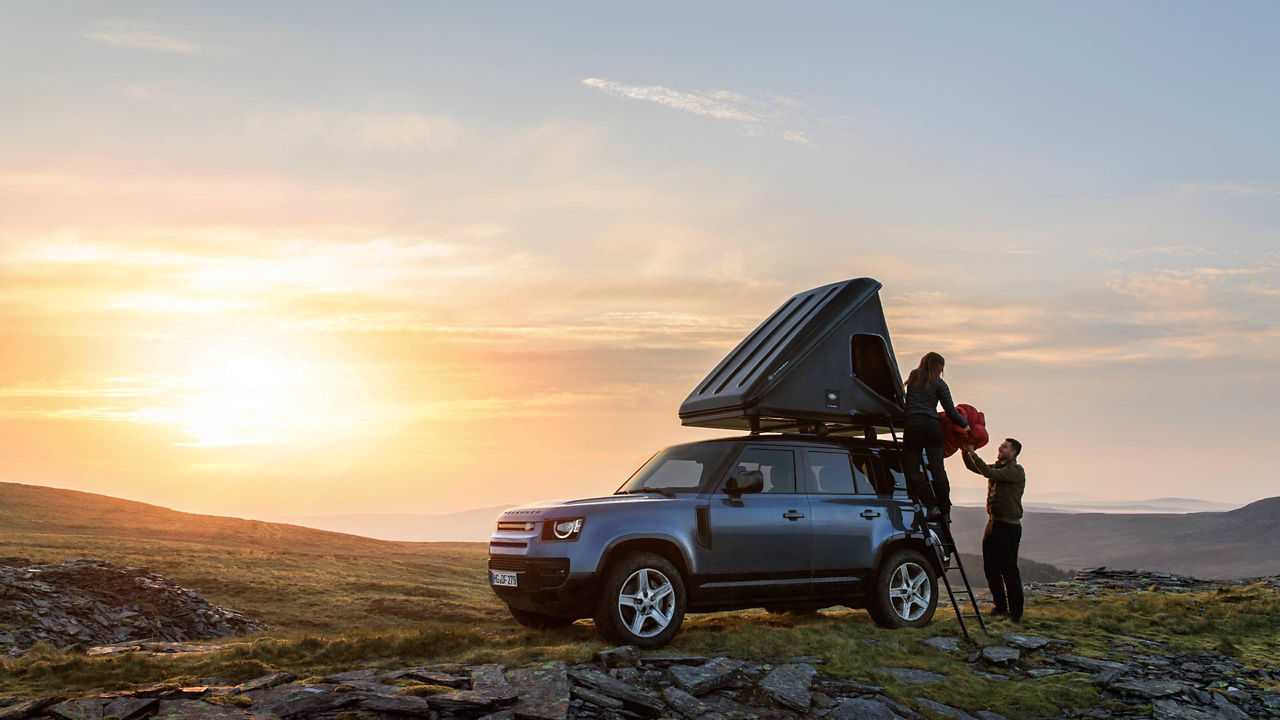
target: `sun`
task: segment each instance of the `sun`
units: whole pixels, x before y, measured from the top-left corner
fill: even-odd
[[[201,446],[265,445],[295,441],[320,432],[337,415],[318,380],[323,368],[310,358],[257,345],[223,344],[204,349],[193,361],[184,403],[175,416],[175,425],[192,440],[183,444]]]

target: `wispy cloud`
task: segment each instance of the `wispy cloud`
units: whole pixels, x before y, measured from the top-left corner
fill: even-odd
[[[1104,248],[1095,250],[1094,254],[1108,260],[1119,261],[1125,261],[1153,255],[1162,255],[1184,257],[1211,256],[1218,255],[1217,251],[1202,247],[1186,244],[1173,244],[1171,245],[1160,245],[1129,248]]]
[[[661,86],[634,86],[599,78],[590,77],[582,80],[583,84],[615,97],[652,102],[697,115],[736,122],[747,135],[761,136],[775,131],[785,141],[808,146],[812,141],[803,131],[782,126],[797,122],[806,122],[803,103],[790,98],[771,96],[767,98],[754,98],[726,90],[700,91],[683,91]]]
[[[211,51],[213,47],[177,37],[161,30],[150,24],[124,21],[103,21],[94,31],[82,33],[84,37],[119,47],[175,54],[201,55]]]

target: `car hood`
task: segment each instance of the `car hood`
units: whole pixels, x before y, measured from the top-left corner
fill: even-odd
[[[614,508],[625,508],[634,507],[640,504],[692,502],[697,497],[693,495],[679,495],[675,498],[670,498],[655,492],[650,493],[623,495],[613,495],[581,499],[536,502],[506,510],[501,514],[500,519],[521,520],[539,520],[553,515],[563,516],[565,511],[578,510],[586,514],[605,511]]]

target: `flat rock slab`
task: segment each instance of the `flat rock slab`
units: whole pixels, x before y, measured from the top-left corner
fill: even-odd
[[[573,696],[605,710],[621,709],[625,706],[622,701],[597,692],[584,687],[573,686],[571,691]]]
[[[1126,671],[1130,669],[1129,665],[1115,661],[1071,655],[1060,655],[1056,658],[1058,662],[1094,672],[1099,672],[1105,670],[1115,670]]]
[[[940,703],[922,697],[918,697],[913,700],[917,707],[935,715],[953,720],[976,720],[973,716],[959,709]]]
[[[103,717],[103,708],[107,701],[100,698],[86,698],[84,699],[70,700],[53,705],[46,710],[48,714],[59,720],[98,720]]]
[[[638,710],[649,715],[661,714],[666,706],[661,700],[622,682],[590,666],[576,666],[567,672],[574,682],[597,692],[621,701],[634,711]]]
[[[1005,716],[991,711],[983,710],[979,710],[974,713],[978,720],[1009,720]]]
[[[159,700],[152,698],[141,698],[123,697],[108,701],[102,710],[103,717],[114,717],[118,720],[133,720],[150,713],[158,707]]]
[[[1009,646],[1029,651],[1034,651],[1039,650],[1055,642],[1063,642],[1044,637],[1027,635],[1015,633],[1004,633],[1002,637]]]
[[[500,709],[510,705],[516,701],[516,695],[512,693],[497,695],[475,690],[459,690],[430,696],[425,699],[432,709],[455,713],[474,714],[486,713]]]
[[[630,645],[624,645],[597,652],[592,659],[607,668],[622,667],[633,667],[641,660],[641,652],[637,647]]]
[[[667,686],[662,691],[663,698],[669,707],[687,718],[697,718],[713,710],[714,706],[685,691],[675,687]]]
[[[1155,720],[1222,720],[1222,716],[1213,709],[1202,709],[1192,705],[1171,700],[1161,699],[1153,702],[1152,706]]]
[[[922,670],[906,668],[892,668],[883,667],[875,669],[875,672],[890,676],[904,684],[924,686],[936,684],[945,680],[946,676],[941,674]]]
[[[61,698],[45,697],[16,702],[0,710],[0,720],[20,720],[37,715],[45,708],[57,702]]]
[[[280,688],[289,691],[281,694],[273,702],[261,709],[268,713],[274,713],[282,718],[305,717],[325,712],[340,710],[359,701],[361,696],[353,693],[333,693],[331,687],[302,687],[298,689]],[[256,701],[254,709],[258,709]]]
[[[507,672],[506,677],[508,682],[518,694],[518,699],[512,709],[516,718],[522,718],[528,720],[565,720],[568,716],[571,686],[564,662],[558,661]]]
[[[820,689],[827,694],[837,696],[866,695],[874,695],[882,693],[884,689],[882,686],[861,682],[844,678],[820,677],[817,682]]]
[[[956,637],[944,637],[940,636],[927,639],[922,642],[927,645],[941,651],[950,653],[955,652],[959,649],[960,638]]]
[[[844,699],[826,716],[826,720],[898,720],[899,716],[892,711],[889,707],[877,701],[859,698]]]
[[[705,656],[673,653],[644,653],[641,658],[644,663],[661,666],[674,665],[700,665],[706,663],[709,658]]]
[[[286,683],[291,682],[295,677],[292,673],[284,672],[280,672],[258,677],[235,686],[233,692],[236,694],[243,694],[249,692],[271,688]]]
[[[812,666],[805,663],[778,666],[769,672],[760,683],[760,688],[772,699],[782,705],[801,712],[808,712],[813,696],[811,684],[816,672]]]
[[[514,698],[516,693],[507,680],[505,666],[498,664],[484,664],[471,669],[471,677],[470,690],[485,695],[496,697],[507,697]]]
[[[371,712],[428,717],[432,711],[426,698],[404,695],[369,694],[358,699],[360,708]]]
[[[740,667],[740,663],[726,658],[715,658],[700,666],[672,665],[667,671],[672,683],[695,696],[703,695],[711,691],[732,684]]]
[[[159,709],[151,719],[156,720],[254,720],[258,717],[244,710],[228,706],[210,704],[201,700],[185,700],[163,700],[159,702]]]
[[[1018,649],[1006,646],[990,646],[982,648],[979,660],[985,664],[1000,667],[1011,667],[1016,665],[1020,658],[1021,654]]]
[[[1129,680],[1112,685],[1113,689],[1118,689],[1128,694],[1150,699],[1169,697],[1178,694],[1187,688],[1183,684],[1173,680],[1165,679],[1155,680]]]

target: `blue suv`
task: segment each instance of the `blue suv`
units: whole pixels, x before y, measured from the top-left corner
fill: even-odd
[[[938,558],[914,524],[916,511],[907,496],[898,445],[886,440],[795,434],[757,434],[676,445],[657,453],[612,495],[571,501],[537,503],[502,512],[489,544],[489,584],[521,625],[544,628],[563,627],[582,617],[592,617],[599,632],[611,642],[656,648],[676,635],[686,613],[762,607],[771,612],[810,612],[833,604],[866,609],[877,624],[887,627],[918,627],[930,623],[938,603]]]

